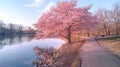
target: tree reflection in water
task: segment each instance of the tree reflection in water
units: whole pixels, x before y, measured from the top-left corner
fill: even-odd
[[[23,35],[0,35],[0,48],[1,50],[4,46],[9,45],[9,46],[12,45],[17,44],[18,42],[18,44],[23,42],[27,42],[31,41],[34,37],[35,36],[31,34],[27,35],[29,34],[25,34]]]
[[[47,66],[52,67],[54,64],[54,67],[57,62],[58,64],[57,60],[58,56],[59,58],[61,53],[59,51],[53,47],[51,47],[47,49],[38,47],[37,45],[35,48],[34,46],[35,55],[36,53],[36,58],[33,62],[33,66],[34,65],[37,67],[49,67]]]

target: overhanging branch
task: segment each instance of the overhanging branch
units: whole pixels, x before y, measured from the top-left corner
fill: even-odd
[[[67,39],[68,39],[68,37],[63,35],[61,32],[60,35],[61,36]]]

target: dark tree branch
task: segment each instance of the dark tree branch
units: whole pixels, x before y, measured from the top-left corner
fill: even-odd
[[[60,32],[60,36],[64,37],[64,38],[68,39],[68,37],[64,35],[61,33]]]

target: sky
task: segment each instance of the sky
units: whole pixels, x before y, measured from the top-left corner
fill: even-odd
[[[0,0],[0,20],[1,20],[6,23],[21,24],[25,26],[31,26],[38,21],[38,20],[42,14],[43,13],[50,9],[50,7],[55,6],[58,0]],[[111,9],[113,8],[114,4],[120,2],[120,0],[78,0],[77,5],[81,7],[82,7],[92,4],[92,9],[91,7],[90,12],[95,13],[96,10],[100,8],[104,8]]]

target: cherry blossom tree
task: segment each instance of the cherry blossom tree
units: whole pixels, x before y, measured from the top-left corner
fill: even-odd
[[[92,6],[82,7],[77,7],[76,3],[78,2],[74,0],[70,0],[72,1],[64,1],[57,3],[56,7],[51,7],[51,9],[43,14],[35,25],[34,23],[34,27],[35,26],[37,30],[37,34],[38,38],[54,37],[52,36],[57,37],[63,37],[67,39],[69,43],[70,41],[71,43],[71,36],[72,32],[82,30],[84,29],[85,30],[89,28],[91,28],[95,27],[98,22],[96,18],[96,16],[92,15],[89,11],[89,10],[91,7]]]

